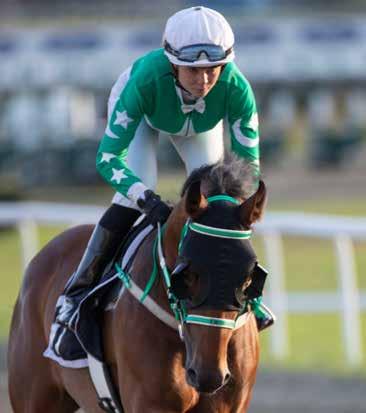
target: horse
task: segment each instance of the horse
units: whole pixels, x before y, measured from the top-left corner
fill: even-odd
[[[154,229],[144,240],[134,259],[130,277],[143,289],[149,279],[156,258],[152,252],[158,238],[159,259],[164,265],[158,269],[158,277],[152,286],[148,296],[166,312],[172,315],[171,297],[181,297],[175,303],[180,332],[165,324],[126,291],[120,296],[113,310],[102,312],[104,356],[126,413],[210,413],[247,412],[255,380],[259,357],[258,331],[254,315],[249,306],[243,307],[246,290],[253,280],[256,258],[249,236],[252,224],[261,218],[265,206],[266,188],[263,182],[255,177],[251,169],[237,160],[200,167],[192,173],[184,183],[180,200],[176,204],[163,228]],[[14,413],[67,413],[82,409],[87,412],[102,412],[87,368],[70,369],[42,356],[47,344],[57,299],[62,292],[68,278],[76,268],[93,229],[93,225],[81,225],[67,230],[54,238],[33,258],[26,270],[13,313],[8,348],[9,395]]]

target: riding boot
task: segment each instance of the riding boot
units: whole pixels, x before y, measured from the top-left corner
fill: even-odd
[[[112,259],[116,253],[122,241],[137,218],[140,214],[137,210],[116,205],[113,205],[104,215],[99,224],[96,225],[83,256],[78,267],[65,291],[63,304],[57,313],[56,322],[72,329],[76,311],[80,303],[83,299],[97,283],[102,276],[108,264]],[[106,224],[110,229],[113,219],[117,227],[118,232],[105,228]],[[119,223],[116,222],[116,210],[118,210],[119,216]]]
[[[250,304],[255,316],[257,324],[257,327],[259,332],[271,326],[275,323],[276,319],[276,317],[272,311],[262,302],[262,297],[260,297],[250,300]]]

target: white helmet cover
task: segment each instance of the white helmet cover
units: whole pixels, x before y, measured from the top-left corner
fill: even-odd
[[[184,9],[176,13],[168,19],[163,36],[163,45],[167,42],[172,48],[178,51],[184,47],[198,45],[210,45],[221,46],[225,52],[234,46],[234,34],[229,24],[222,14],[212,9],[201,6]],[[191,62],[183,61],[178,58],[165,49],[165,53],[171,63],[183,66],[199,66],[204,67],[221,65],[234,60],[234,53],[233,49],[223,59],[216,61],[210,61],[204,53],[199,54],[198,60]]]

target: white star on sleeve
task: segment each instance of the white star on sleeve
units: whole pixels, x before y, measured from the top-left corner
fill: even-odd
[[[114,139],[119,139],[121,138],[114,133],[112,131],[110,128],[109,123],[106,128],[105,133],[109,138]]]
[[[113,175],[111,179],[111,181],[116,181],[118,185],[119,183],[120,185],[121,180],[127,178],[127,176],[123,173],[124,171],[124,169],[117,170],[117,169],[112,168]]]
[[[109,153],[103,152],[102,155],[102,159],[101,157],[100,163],[104,162],[109,163],[111,159],[115,158],[117,156],[111,153]]]
[[[116,125],[122,126],[125,129],[127,129],[129,123],[133,121],[133,119],[129,118],[127,112],[127,111],[120,112],[116,111],[116,118],[113,124]]]

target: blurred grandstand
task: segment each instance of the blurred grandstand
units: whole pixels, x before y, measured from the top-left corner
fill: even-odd
[[[105,0],[101,2],[97,0],[66,0],[62,2],[54,3],[44,0],[2,0],[2,17],[5,21],[10,18],[21,19],[26,18],[47,19],[60,18],[64,17],[68,19],[74,17],[87,18],[124,16],[129,18],[161,18],[161,9],[168,14],[182,8],[198,4],[223,10],[228,14],[240,13],[251,14],[255,12],[272,14],[305,13],[312,14],[316,12],[330,12],[330,6],[332,12],[358,12],[366,10],[366,6],[364,0],[350,0],[346,2],[339,0],[227,0],[205,0],[198,2],[193,2],[189,0],[159,0],[155,2],[147,2],[143,0],[132,1],[128,0],[119,1],[113,0]]]
[[[108,92],[120,73],[139,56],[151,49],[159,47],[166,17],[178,9],[195,4],[191,1],[163,0],[153,2],[108,0],[103,2],[75,0],[61,2],[2,0],[0,21],[0,101],[2,109],[0,116],[0,191],[7,193],[15,188],[23,189],[41,185],[98,183],[94,165],[95,151],[104,129]],[[334,1],[211,0],[200,2],[223,12],[233,24],[236,37],[237,63],[252,83],[256,92],[261,122],[262,156],[266,168],[292,165],[311,168],[335,168],[363,162],[366,157],[364,153],[366,94],[366,13],[366,4],[362,1]],[[175,161],[174,154],[165,147],[162,163],[168,165]]]

